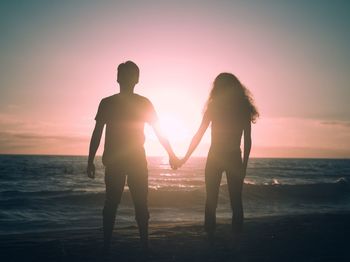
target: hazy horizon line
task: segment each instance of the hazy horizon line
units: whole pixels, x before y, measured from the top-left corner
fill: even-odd
[[[60,156],[65,157],[88,157],[88,154],[84,155],[78,154],[38,154],[34,153],[30,154],[22,153],[23,154],[11,153],[0,153],[0,156],[33,156],[54,157]],[[265,157],[255,156],[257,157],[250,157],[250,159],[333,159],[350,160],[350,157],[278,157],[274,156],[268,157],[269,156]],[[191,156],[191,158],[205,158],[208,156],[206,155],[202,155],[204,156],[198,155],[194,155],[196,156]],[[148,155],[147,158],[152,157],[156,157],[163,158],[167,156],[157,155]],[[102,157],[102,155],[96,155],[96,157]]]

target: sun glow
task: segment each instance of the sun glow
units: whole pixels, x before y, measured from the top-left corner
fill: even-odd
[[[164,114],[159,114],[159,122],[163,136],[168,139],[172,146],[175,151],[180,152],[184,152],[190,140],[190,133],[187,127],[181,117],[174,114],[166,113],[162,113]],[[160,146],[159,142],[158,142],[154,132],[151,127],[145,126],[146,144],[150,151],[157,152],[162,152],[162,149],[158,150]]]
[[[160,125],[164,136],[168,138],[171,141],[175,142],[179,142],[183,141],[187,139],[189,135],[188,131],[184,123],[181,119],[181,118],[174,115],[168,114],[163,114],[159,116]]]

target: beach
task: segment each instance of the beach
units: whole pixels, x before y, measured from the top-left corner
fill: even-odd
[[[138,231],[134,217],[134,206],[129,190],[126,186],[117,214],[111,252],[109,256],[103,256],[102,233],[102,210],[105,196],[104,169],[100,158],[96,159],[97,173],[94,181],[86,177],[86,156],[8,156],[2,155],[0,161],[0,261],[174,261],[350,261],[350,257],[347,251],[350,215],[350,192],[349,188],[350,160],[340,159],[251,159],[248,169],[243,190],[243,201],[245,216],[245,228],[240,252],[234,252],[231,248],[231,227],[230,222],[231,210],[225,175],[221,183],[217,213],[217,232],[214,247],[208,244],[203,228],[204,209],[206,195],[204,177],[205,158],[192,158],[182,169],[175,171],[171,170],[165,158],[148,158],[149,178],[149,192],[148,199],[150,214],[150,252],[146,253],[140,249]]]
[[[116,227],[114,234],[111,252],[108,256],[104,256],[102,250],[102,233],[101,228],[69,230],[33,233],[0,235],[0,241],[1,253],[0,257],[1,261],[349,261],[350,255],[347,249],[348,243],[350,213],[296,215],[292,216],[277,216],[246,219],[243,239],[240,251],[232,251],[230,244],[230,224],[228,220],[219,220],[218,222],[214,246],[210,246],[206,240],[202,225],[197,223],[150,224],[150,251],[148,255],[144,253],[140,247],[138,239],[138,232],[136,226]]]

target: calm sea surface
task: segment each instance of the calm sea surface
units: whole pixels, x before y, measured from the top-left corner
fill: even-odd
[[[75,228],[101,227],[101,212],[104,200],[104,169],[99,157],[96,162],[97,173],[95,181],[88,179],[85,173],[87,157],[79,156],[15,156],[0,155],[0,234],[22,232],[42,231]],[[255,217],[273,215],[289,215],[305,213],[350,211],[350,190],[348,182],[350,178],[350,159],[251,159],[249,165],[243,193],[245,217]],[[171,170],[167,163],[167,159],[152,157],[148,159],[149,177],[149,202],[151,217],[150,223],[175,222],[195,222],[202,223],[205,197],[204,172],[206,158],[192,158],[180,169],[176,171]],[[134,212],[131,198],[126,186],[117,217],[117,227],[134,225]],[[223,176],[217,213],[218,218],[229,218],[231,213],[225,176]]]

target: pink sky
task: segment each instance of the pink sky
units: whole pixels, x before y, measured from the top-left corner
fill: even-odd
[[[261,117],[253,128],[253,156],[264,157],[350,157],[350,109],[347,101],[349,97],[347,66],[347,39],[339,38],[342,28],[316,16],[304,16],[299,8],[311,8],[307,6],[289,6],[266,4],[230,3],[221,1],[199,5],[197,1],[161,3],[153,0],[148,4],[136,4],[132,1],[128,4],[88,4],[80,3],[52,6],[7,6],[10,16],[3,18],[7,36],[0,52],[4,58],[1,62],[0,153],[51,154],[87,154],[89,140],[94,124],[94,117],[100,100],[119,91],[115,79],[118,64],[127,60],[134,60],[141,69],[140,82],[135,91],[146,96],[153,102],[178,155],[183,154],[200,122],[202,111],[213,80],[218,73],[225,71],[235,73],[254,95]],[[146,151],[150,155],[165,155],[164,150],[158,144],[151,132],[147,129]],[[206,155],[210,141],[208,132],[196,155]],[[338,13],[338,20],[350,20]]]

